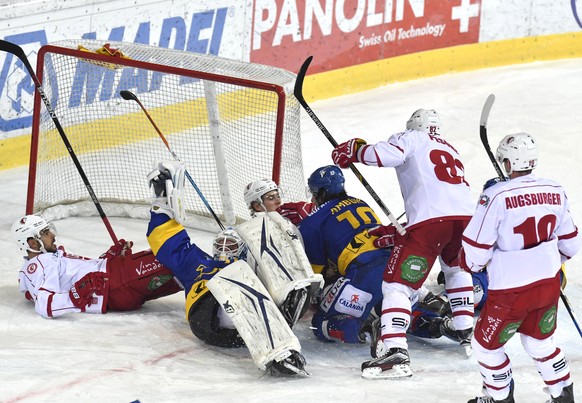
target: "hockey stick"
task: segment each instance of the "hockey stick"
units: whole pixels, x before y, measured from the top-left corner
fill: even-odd
[[[313,121],[331,143],[334,148],[338,146],[338,144],[331,134],[315,114],[306,101],[303,95],[303,83],[308,68],[314,56],[309,56],[302,65],[297,75],[294,90],[294,95]],[[395,227],[400,235],[404,235],[406,231],[385,205],[371,186],[355,166],[354,164],[350,164],[349,166],[352,171],[369,193]]]
[[[136,95],[131,92],[127,90],[120,91],[120,96],[125,100],[132,100],[136,102],[140,107],[166,146],[166,147],[176,161],[180,161],[180,159],[177,155],[171,148],[167,140],[150,115],[146,109]],[[190,183],[196,191],[203,202],[216,221],[220,228],[224,231],[225,227],[210,205],[204,196],[199,188],[195,183],[188,171],[186,169],[185,174]]]
[[[480,123],[480,135],[481,141],[492,164],[497,174],[501,180],[506,181],[509,179],[503,173],[499,164],[492,152],[488,141],[487,128],[487,123],[489,115],[495,99],[494,95],[490,93],[485,103],[482,111]],[[582,329],[581,329],[577,318],[568,299],[562,290],[560,292],[560,297],[581,337],[582,337]]]
[[[26,55],[21,47],[10,42],[0,40],[0,50],[13,54],[21,60],[34,82],[36,89],[55,125],[86,187],[92,200],[95,205],[110,236],[116,245],[118,240],[103,209],[70,143],[44,91],[41,83],[31,65]]]
[[[487,128],[487,124],[488,118],[494,102],[495,98],[494,94],[490,94],[487,99],[483,107],[480,122],[480,139],[491,162],[499,178],[504,181],[507,181],[508,179],[504,174],[501,169],[495,157],[492,152],[488,141]]]

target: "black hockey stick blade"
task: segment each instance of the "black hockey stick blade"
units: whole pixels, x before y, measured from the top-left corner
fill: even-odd
[[[480,139],[491,162],[499,178],[503,180],[507,180],[492,152],[488,139],[487,124],[490,112],[496,97],[491,93],[486,100],[482,112],[480,122]]]
[[[43,102],[48,112],[51,117],[58,132],[73,161],[75,166],[83,181],[94,204],[114,243],[117,244],[118,240],[104,211],[74,151],[63,128],[44,91],[42,85],[30,63],[23,49],[19,46],[8,41],[0,40],[0,50],[13,54],[22,62],[33,81],[38,94]]]
[[[303,94],[303,85],[305,76],[308,68],[314,56],[309,56],[302,65],[297,75],[294,90],[294,94],[298,101],[310,117],[332,145],[335,149],[338,145],[337,141],[334,138],[310,107],[306,101]],[[398,231],[403,236],[406,232],[406,231],[386,206],[371,186],[356,167],[354,164],[350,164],[349,166],[352,171],[360,182],[362,184]]]

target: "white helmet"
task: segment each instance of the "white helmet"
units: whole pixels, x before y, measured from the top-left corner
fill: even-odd
[[[265,194],[271,191],[275,190],[279,191],[279,187],[274,181],[267,179],[262,179],[253,182],[247,185],[244,191],[244,198],[245,202],[250,210],[253,210],[251,206],[252,202],[256,202],[263,206],[262,197]]]
[[[240,236],[232,227],[230,227],[220,232],[214,239],[212,246],[212,252],[214,260],[219,260],[227,262],[232,262],[246,257],[247,246],[243,239]]]
[[[45,252],[44,245],[40,238],[40,232],[49,227],[54,234],[54,227],[48,223],[41,217],[33,215],[28,215],[21,218],[14,223],[11,228],[11,231],[16,242],[22,251]],[[29,238],[37,239],[41,244],[40,250],[35,250],[30,248],[27,242]]]
[[[539,150],[536,142],[531,135],[522,132],[505,136],[501,141],[496,152],[496,160],[505,167],[504,160],[509,160],[510,164],[510,170],[506,171],[508,175],[515,171],[517,172],[530,170],[534,169],[537,165]]]
[[[439,135],[441,132],[441,122],[440,118],[438,114],[435,110],[430,110],[420,109],[415,111],[407,122],[406,126],[407,130],[416,130],[424,132],[431,134]]]

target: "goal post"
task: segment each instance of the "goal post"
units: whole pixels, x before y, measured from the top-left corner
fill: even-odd
[[[293,94],[295,74],[278,68],[206,55],[138,44],[109,41],[104,48],[104,42],[93,40],[64,40],[40,47],[37,63],[37,76],[107,216],[147,218],[152,195],[146,177],[157,160],[173,160],[172,156],[145,114],[136,103],[124,100],[119,93],[126,89],[137,96],[176,154],[184,162],[191,177],[224,225],[234,225],[251,217],[242,196],[244,187],[255,179],[270,178],[278,183],[286,200],[304,200],[306,196],[301,151],[300,126],[300,106]],[[48,219],[97,215],[95,207],[46,109],[37,93],[34,105],[26,214],[39,214]],[[189,226],[213,231],[219,229],[218,224],[193,187],[187,181],[184,194]]]

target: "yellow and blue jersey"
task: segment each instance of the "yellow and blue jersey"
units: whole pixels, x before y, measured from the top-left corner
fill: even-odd
[[[151,218],[146,235],[150,246],[158,261],[170,269],[185,289],[186,297],[186,313],[189,314],[191,306],[200,300],[208,291],[206,284],[219,270],[225,266],[225,262],[215,260],[197,246],[191,243],[190,239],[184,227],[164,214],[151,213]]]
[[[337,199],[332,199],[322,205],[310,215],[301,222],[299,229],[303,238],[307,256],[316,273],[321,273],[325,267],[339,271],[340,275],[345,275],[348,266],[354,262],[364,264],[385,252],[374,247],[373,240],[377,238],[368,234],[368,230],[381,224],[380,220],[368,204],[357,198],[349,197],[343,200]]]

